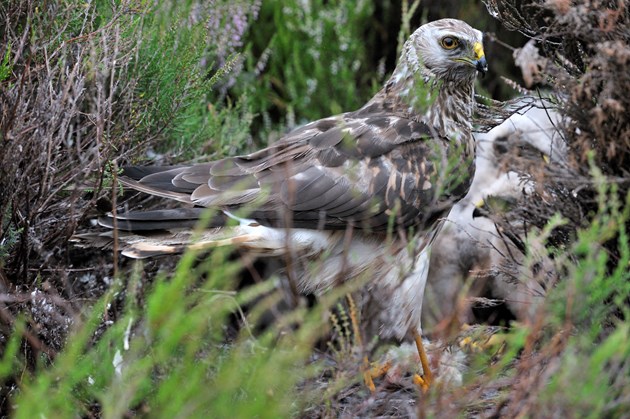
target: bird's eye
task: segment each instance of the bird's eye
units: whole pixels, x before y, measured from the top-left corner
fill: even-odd
[[[450,36],[445,36],[447,37],[442,38],[440,42],[441,46],[446,49],[449,50],[456,48],[459,44],[459,42],[457,38]]]

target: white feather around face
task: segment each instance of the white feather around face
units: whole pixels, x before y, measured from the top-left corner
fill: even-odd
[[[442,19],[422,25],[410,38],[405,44],[403,55],[400,61],[407,63],[410,69],[415,73],[425,68],[439,78],[445,77],[452,80],[460,78],[467,79],[466,74],[474,76],[476,72],[475,68],[464,62],[455,60],[459,58],[471,58],[475,56],[474,48],[476,44],[481,44],[483,39],[483,33],[462,21],[454,19]],[[458,46],[450,50],[443,47],[440,41],[447,37],[457,40]]]

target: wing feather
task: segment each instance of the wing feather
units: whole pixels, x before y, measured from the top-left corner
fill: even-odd
[[[435,144],[448,148],[448,141],[436,136],[427,125],[391,111],[383,104],[376,106],[372,105],[358,111],[313,122],[295,130],[270,147],[250,154],[187,167],[163,168],[156,173],[150,172],[137,183],[127,182],[128,186],[162,196],[188,200],[198,206],[217,207],[231,211],[241,206],[256,204],[251,210],[252,217],[270,225],[284,225],[289,212],[293,223],[312,228],[341,228],[350,222],[361,228],[383,229],[393,215],[397,223],[406,226],[421,223],[428,208],[435,200],[433,195],[436,189],[434,167],[426,162],[435,160]]]

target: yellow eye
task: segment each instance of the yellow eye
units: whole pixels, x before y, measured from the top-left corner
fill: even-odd
[[[457,38],[449,36],[445,36],[447,37],[442,38],[440,42],[441,46],[447,50],[451,50],[455,48],[459,45],[459,42]]]

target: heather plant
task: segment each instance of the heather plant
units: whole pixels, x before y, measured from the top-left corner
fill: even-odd
[[[171,160],[186,160],[203,154],[239,152],[248,141],[250,124],[252,117],[246,96],[227,102],[223,100],[226,88],[233,84],[234,78],[241,70],[241,58],[238,52],[242,43],[242,38],[250,20],[256,20],[259,5],[255,3],[218,1],[209,3],[188,2],[184,3],[160,3],[146,16],[141,40],[136,58],[133,75],[138,81],[136,88],[138,95],[144,99],[132,111],[141,126],[148,130],[161,129],[156,134],[161,140],[156,151],[168,154]]]
[[[11,72],[11,66],[9,61],[11,56],[11,46],[9,43],[6,47],[6,49],[3,59],[2,57],[2,62],[0,64],[0,82],[4,81],[7,77],[8,78]]]
[[[336,4],[319,0],[305,2],[296,0],[284,1],[265,1],[261,6],[257,24],[252,27],[247,37],[247,47],[244,54],[246,70],[234,87],[235,92],[242,92],[251,77],[258,77],[255,92],[247,92],[251,97],[252,111],[261,115],[263,128],[268,133],[271,122],[279,119],[289,128],[325,116],[356,109],[375,91],[375,86],[380,84],[381,80],[375,80],[376,74],[365,69],[366,59],[365,37],[369,29],[372,1],[354,0]]]
[[[193,157],[201,145],[222,130],[230,130],[230,151],[242,145],[247,139],[250,118],[247,106],[236,106],[237,111],[216,117],[214,110],[225,107],[211,88],[233,69],[237,56],[225,57],[223,66],[212,69],[202,67],[201,58],[218,61],[222,58],[209,49],[205,20],[192,20],[193,4],[129,5],[95,3],[81,8],[69,3],[52,3],[40,7],[26,0],[3,5],[2,13],[7,30],[3,32],[2,99],[0,130],[3,146],[0,151],[0,210],[3,214],[1,228],[3,236],[11,231],[22,231],[7,264],[8,271],[17,278],[27,278],[31,260],[54,260],[50,251],[59,252],[82,216],[103,194],[102,186],[111,160],[121,163],[140,158],[147,149],[154,160],[169,160]],[[82,194],[87,189],[93,191],[90,201],[82,201]],[[34,135],[40,140],[30,142]],[[169,156],[160,155],[168,149]],[[206,7],[206,20],[210,10]]]

